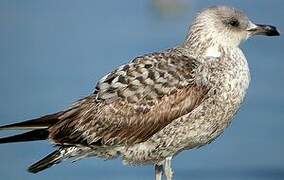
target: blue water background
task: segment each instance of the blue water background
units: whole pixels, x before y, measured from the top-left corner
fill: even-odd
[[[85,0],[80,1],[72,0],[0,0],[0,125],[32,118],[58,111],[65,108],[78,99],[90,94],[94,89],[96,81],[115,67],[129,61],[135,57],[149,52],[158,51],[177,45],[183,41],[193,17],[199,10],[212,5],[226,4],[244,10],[254,22],[273,24],[284,32],[284,0],[259,0],[241,1],[177,0],[177,5],[163,6],[156,1],[148,0],[126,0],[122,1],[110,0],[99,1]],[[252,80],[246,100],[231,127],[215,142],[203,148],[184,152],[177,156],[173,162],[176,175],[176,179],[207,180],[252,180],[265,179],[276,180],[284,178],[284,41],[283,37],[258,37],[251,39],[242,46],[250,65]],[[74,163],[66,162],[37,175],[26,172],[27,166],[38,160],[43,156],[52,151],[53,147],[46,142],[30,142],[32,143],[6,144],[0,146],[0,180],[7,180],[102,180],[106,179],[127,180],[138,180],[153,179],[153,166],[138,167],[123,166],[120,160],[106,161],[95,158],[91,158]],[[1,136],[8,135],[14,132],[1,132]]]

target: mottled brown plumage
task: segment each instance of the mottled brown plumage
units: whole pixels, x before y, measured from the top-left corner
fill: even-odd
[[[208,91],[208,88],[197,86],[194,82],[194,70],[197,66],[195,60],[182,54],[176,50],[171,50],[163,53],[156,53],[137,58],[129,64],[122,66],[109,74],[99,82],[93,95],[85,98],[76,103],[72,108],[58,117],[60,120],[57,124],[49,128],[50,133],[49,138],[56,143],[61,144],[82,144],[82,145],[99,147],[123,145],[131,145],[145,141],[154,134],[177,118],[188,113],[197,106],[198,106]]]
[[[171,158],[186,149],[190,149],[208,144],[217,138],[231,122],[244,99],[250,80],[250,75],[247,60],[238,45],[252,35],[261,34],[271,36],[279,34],[274,26],[254,25],[242,12],[233,8],[223,6],[209,8],[201,12],[195,19],[184,43],[177,47],[164,51],[141,56],[109,73],[98,82],[94,93],[78,101],[66,110],[36,119],[0,127],[0,129],[32,129],[26,133],[0,139],[0,143],[40,140],[47,139],[57,145],[58,149],[27,169],[34,174],[69,158],[76,160],[91,156],[95,156],[106,159],[121,157],[124,163],[132,165],[149,164],[154,164],[156,171],[156,179],[161,180],[163,166],[167,180],[172,180]]]

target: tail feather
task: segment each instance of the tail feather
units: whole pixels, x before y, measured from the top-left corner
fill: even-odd
[[[28,168],[28,171],[32,173],[37,173],[50,167],[61,162],[64,158],[64,154],[59,150],[57,150],[48,155],[46,157],[32,165]]]
[[[49,128],[57,123],[61,120],[73,116],[77,111],[76,107],[71,109],[53,114],[47,115],[42,117],[21,122],[2,126],[0,126],[0,130],[31,130],[24,133],[6,137],[0,138],[0,144],[9,143],[19,142],[32,141],[44,140],[48,139],[49,135]],[[74,146],[67,147],[62,145],[62,147],[48,155],[46,157],[32,165],[27,170],[32,173],[36,173],[40,171],[44,170],[52,166],[61,162],[62,160],[77,156],[81,149]]]
[[[46,140],[48,137],[49,133],[47,129],[37,129],[35,130],[34,130],[24,133],[12,136],[1,138],[0,139],[0,144],[9,143],[18,142],[33,141],[42,140]]]

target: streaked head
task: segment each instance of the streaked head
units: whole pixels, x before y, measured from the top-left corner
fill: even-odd
[[[274,26],[266,25],[260,25],[252,23],[246,15],[242,12],[233,8],[225,6],[220,6],[216,7],[212,7],[205,10],[200,13],[195,19],[192,25],[190,30],[191,36],[198,36],[202,39],[209,41],[214,41],[211,43],[216,43],[220,44],[224,46],[231,46],[235,47],[239,46],[241,42],[254,35],[276,36],[280,35],[276,28]]]

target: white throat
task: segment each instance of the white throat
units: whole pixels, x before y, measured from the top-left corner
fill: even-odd
[[[209,46],[205,52],[205,57],[213,57],[217,58],[221,56],[221,53],[219,47],[215,45],[216,46]]]

